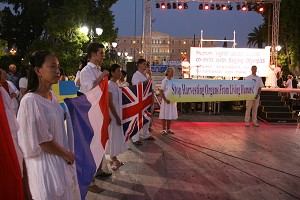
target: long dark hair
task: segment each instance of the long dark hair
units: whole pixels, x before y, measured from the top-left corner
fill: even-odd
[[[39,82],[38,76],[34,70],[35,67],[42,68],[42,66],[49,55],[55,55],[51,52],[46,50],[40,50],[42,51],[37,51],[32,54],[30,58],[30,65],[28,73],[28,81],[27,92],[33,92],[38,88]]]

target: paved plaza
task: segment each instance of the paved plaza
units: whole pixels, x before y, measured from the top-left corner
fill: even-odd
[[[260,122],[260,127],[244,127],[243,114],[211,115],[204,113],[192,113],[183,115],[171,125],[175,134],[164,136],[160,134],[161,129],[161,122],[156,118],[154,119],[153,134],[157,141],[144,141],[142,146],[138,147],[129,142],[130,149],[119,158],[126,164],[114,172],[111,178],[96,181],[97,185],[106,190],[100,194],[88,193],[86,200],[113,200],[117,199],[126,200],[199,200],[215,199],[224,200],[230,199],[241,200],[279,200],[300,199],[300,132],[297,125],[272,125]],[[110,171],[110,166],[106,165]]]

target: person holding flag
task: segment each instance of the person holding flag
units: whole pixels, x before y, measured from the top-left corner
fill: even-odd
[[[89,62],[87,64],[81,71],[80,74],[80,92],[84,94],[88,93],[90,91],[97,86],[103,81],[103,79],[109,75],[109,73],[107,70],[101,71],[101,67],[99,66],[102,62],[104,57],[104,45],[99,43],[90,43],[87,48],[87,54]],[[102,168],[102,164],[103,158],[95,176],[96,177],[108,177],[112,175],[112,173],[108,173],[103,171]],[[103,189],[99,188],[97,185],[93,184],[95,182],[93,181],[92,185],[89,187],[89,191],[93,192],[94,193],[99,193],[103,191]]]
[[[120,93],[121,91],[117,83],[121,76],[121,67],[117,64],[113,64],[110,68],[111,79],[108,83],[109,97],[109,103],[111,122],[109,128],[109,138],[107,142],[106,149],[106,154],[110,156],[111,160],[110,163],[113,170],[117,170],[118,168],[124,164],[124,163],[120,162],[117,158],[118,155],[126,151],[128,147],[127,146],[125,142],[125,140],[122,128],[121,113],[121,105],[122,103],[120,97]]]
[[[147,65],[147,61],[146,60],[141,58],[137,62],[137,70],[133,75],[132,80],[132,84],[135,85],[139,83],[141,83],[150,79],[150,77],[146,72]],[[144,124],[143,128],[140,132],[142,132],[142,138],[145,140],[155,140],[155,138],[150,134],[149,130],[150,122]],[[142,143],[139,139],[140,135],[139,132],[138,133],[132,136],[132,143],[139,146],[143,144]]]

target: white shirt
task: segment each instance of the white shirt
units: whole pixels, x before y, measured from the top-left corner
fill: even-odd
[[[149,80],[150,77],[147,73],[146,76],[140,72],[138,71],[137,71],[133,74],[132,79],[132,85],[135,85],[142,82]]]
[[[292,79],[288,79],[286,83],[286,88],[288,88],[292,89],[293,88],[292,83]]]
[[[101,69],[100,67],[90,62],[88,62],[86,67],[83,68],[80,73],[80,92],[85,93],[86,93],[91,90],[96,79],[102,74]]]
[[[264,87],[264,85],[261,78],[259,76],[255,75],[255,76],[251,74],[252,75],[250,75],[246,77],[245,76],[245,80],[255,80],[255,84],[254,91],[256,95],[258,93],[258,89]]]

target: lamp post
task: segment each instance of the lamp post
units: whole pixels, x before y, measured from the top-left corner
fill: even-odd
[[[108,46],[109,50],[108,48],[109,52],[109,56],[108,54],[109,60],[109,66],[110,64],[112,50],[115,50],[113,49],[117,47],[117,42],[112,42],[111,45]]]
[[[123,52],[125,53],[121,52],[118,52],[117,54],[120,59],[121,57],[121,67],[123,70],[123,66],[126,61],[128,54],[128,52]]]
[[[96,38],[94,37],[96,31],[96,35],[98,36],[102,35],[103,31],[103,29],[99,27],[95,28],[95,32],[94,33],[94,29],[92,28],[89,29],[87,26],[84,26],[80,28],[80,32],[81,32],[89,36],[91,44],[93,42],[93,38]]]

